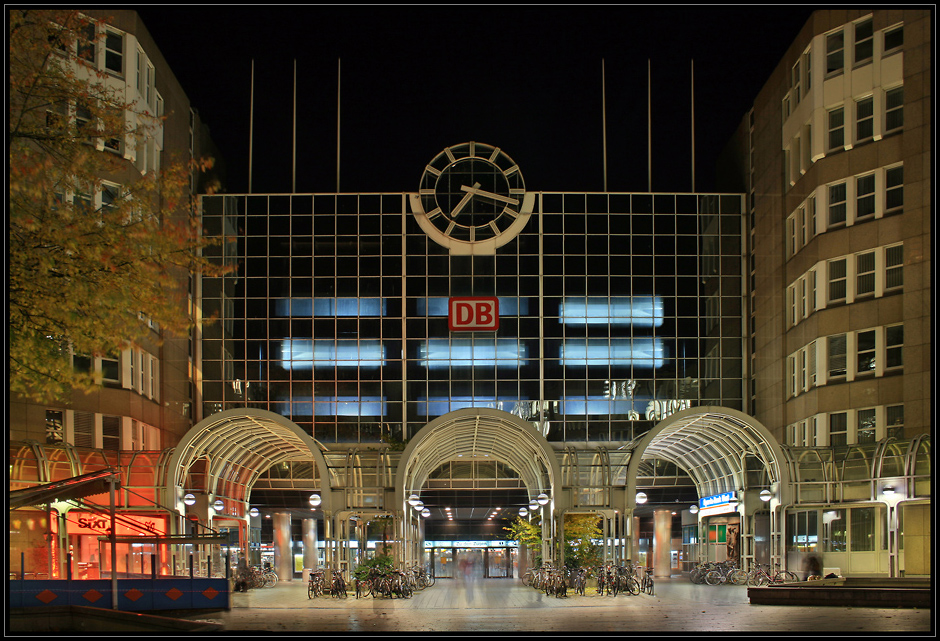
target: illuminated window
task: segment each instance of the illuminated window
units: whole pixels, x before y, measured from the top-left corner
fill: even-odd
[[[874,373],[876,366],[876,333],[874,329],[857,333],[857,376]]]
[[[856,413],[857,424],[856,433],[856,443],[874,443],[876,438],[876,412],[875,408],[868,408],[864,409],[859,409]]]
[[[559,322],[568,325],[589,325],[593,324],[614,325],[628,325],[638,327],[658,327],[664,323],[664,309],[662,300],[658,297],[625,297],[613,298],[567,298],[563,301],[559,314]]]
[[[306,369],[328,367],[379,367],[385,364],[385,354],[384,345],[378,340],[339,339],[335,341],[330,339],[315,340],[309,339],[287,339],[281,343],[281,357],[283,369]]]
[[[525,364],[527,351],[526,346],[517,339],[473,338],[465,339],[432,339],[422,344],[419,350],[419,359],[422,365],[430,369],[453,367],[494,366],[499,367],[520,367]]]
[[[665,353],[661,340],[656,338],[634,338],[632,339],[569,339],[562,344],[560,357],[563,365],[568,366],[631,366],[641,368],[658,368],[665,364]]]

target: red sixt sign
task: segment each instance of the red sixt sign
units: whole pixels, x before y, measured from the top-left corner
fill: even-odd
[[[498,301],[497,297],[453,297],[449,299],[448,312],[449,327],[451,331],[494,331],[498,329],[499,322]]]

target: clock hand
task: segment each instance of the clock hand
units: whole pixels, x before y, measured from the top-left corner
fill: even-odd
[[[450,215],[454,218],[458,216],[473,196],[476,190],[480,185],[480,183],[474,183],[474,187],[470,188],[461,185],[461,190],[467,191],[466,195],[459,201],[457,205],[452,211]]]
[[[511,198],[494,193],[478,189],[479,183],[475,183],[474,187],[461,186],[460,189],[474,195],[478,195],[493,200],[503,202],[514,205],[519,205],[519,200]]]

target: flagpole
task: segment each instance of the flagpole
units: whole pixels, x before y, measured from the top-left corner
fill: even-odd
[[[607,192],[607,144],[606,121],[606,94],[605,73],[604,60],[602,57],[602,119],[603,141],[603,180],[604,192]]]

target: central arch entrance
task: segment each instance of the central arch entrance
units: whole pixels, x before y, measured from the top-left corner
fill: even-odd
[[[544,507],[543,523],[554,523],[553,512],[561,507],[561,498],[556,491],[561,477],[557,460],[548,442],[529,423],[510,413],[490,408],[464,408],[435,419],[415,434],[404,451],[397,470],[394,502],[399,508],[400,537],[403,542],[402,561],[409,566],[423,559],[424,529],[420,515],[409,502],[409,498],[429,495],[428,480],[442,465],[454,462],[502,465],[512,470],[518,477],[524,505],[542,493],[551,498]],[[547,543],[555,538],[547,535],[541,558],[548,560],[554,559],[555,549]]]

